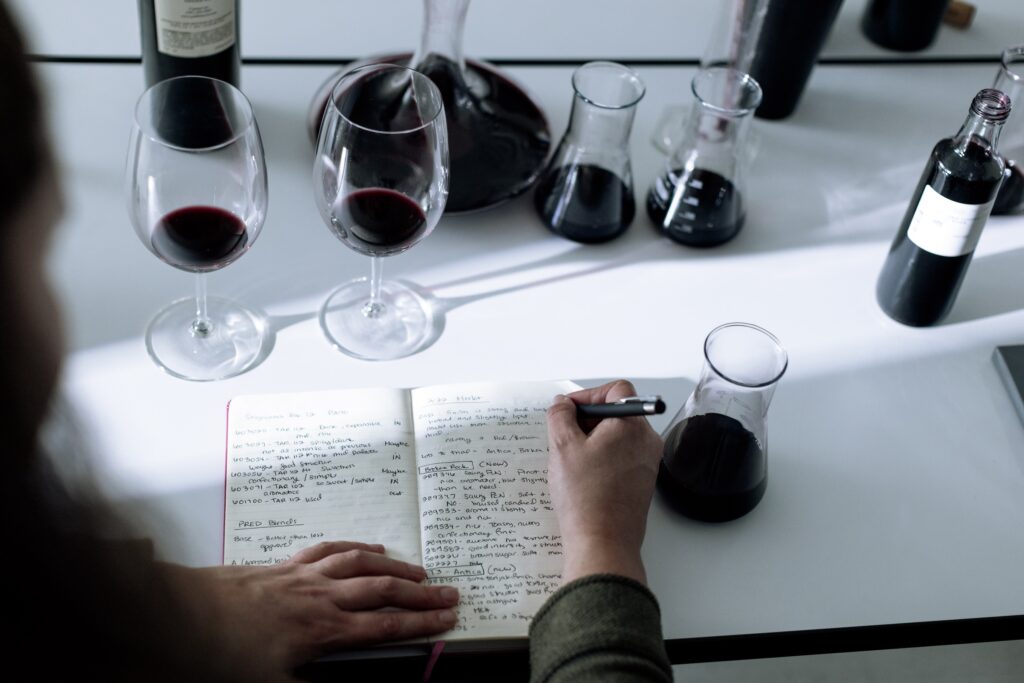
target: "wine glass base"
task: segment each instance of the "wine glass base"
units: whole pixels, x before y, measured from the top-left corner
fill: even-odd
[[[174,302],[156,314],[147,327],[145,340],[147,351],[156,364],[166,373],[178,378],[193,381],[211,381],[229,378],[249,370],[262,360],[269,333],[263,317],[233,301],[217,297],[207,297],[207,315],[212,324],[208,333],[198,334],[192,330],[196,316],[196,304],[194,298],[185,298]]]
[[[366,360],[389,360],[409,356],[422,348],[428,339],[433,321],[433,313],[427,301],[409,287],[394,281],[383,281],[381,289],[382,312],[374,318],[365,314],[364,309],[368,304],[370,292],[369,279],[364,277],[345,283],[331,293],[319,311],[320,324],[328,340],[335,348],[349,356]]]

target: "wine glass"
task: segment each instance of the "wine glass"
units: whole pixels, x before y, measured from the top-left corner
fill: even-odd
[[[178,378],[200,381],[223,379],[244,372],[260,360],[268,334],[263,317],[234,301],[206,295],[205,273],[230,265],[251,247],[264,223],[268,200],[266,167],[261,139],[250,103],[240,91],[226,82],[199,76],[184,76],[159,82],[144,92],[137,103],[126,164],[126,189],[129,216],[139,238],[152,253],[169,265],[196,274],[195,297],[177,300],[156,314],[146,329],[146,350],[163,370]]]
[[[319,311],[320,324],[330,342],[341,351],[356,358],[375,360],[400,358],[414,353],[426,342],[433,325],[433,313],[428,303],[413,289],[396,281],[382,281],[382,258],[406,251],[429,234],[440,219],[447,200],[449,181],[447,132],[441,95],[431,80],[419,72],[392,64],[371,64],[350,71],[339,79],[328,101],[320,131],[313,176],[315,201],[327,226],[347,247],[371,257],[371,275],[345,283],[332,292]]]

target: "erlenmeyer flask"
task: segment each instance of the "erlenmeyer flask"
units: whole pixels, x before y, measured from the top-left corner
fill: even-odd
[[[633,70],[612,62],[590,62],[578,68],[572,76],[574,98],[568,127],[539,183],[534,197],[536,208],[546,226],[556,234],[583,243],[606,242],[624,233],[633,220],[635,209],[632,174],[628,143],[637,105],[644,95],[645,85]]]
[[[788,356],[776,337],[758,326],[746,323],[728,323],[709,332],[704,345],[705,362],[699,383],[665,433],[665,448],[658,478],[658,489],[670,505],[686,516],[703,521],[727,521],[744,515],[757,505],[765,492],[767,481],[767,442],[766,415],[776,386],[787,368]]]
[[[690,246],[715,246],[731,240],[742,227],[745,217],[744,195],[746,171],[751,159],[744,144],[750,117],[760,103],[761,91],[757,82],[747,74],[731,67],[720,66],[699,70],[692,82],[692,92],[696,100],[688,117],[684,136],[668,161],[666,172],[656,180],[648,195],[647,210],[650,217],[662,232],[677,242]]]

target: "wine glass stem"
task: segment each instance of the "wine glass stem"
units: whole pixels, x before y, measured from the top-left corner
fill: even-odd
[[[211,332],[213,327],[212,322],[208,316],[207,307],[206,276],[202,273],[198,273],[196,277],[195,297],[196,311],[196,316],[191,326],[191,332],[194,337],[207,337]]]
[[[376,318],[380,317],[385,313],[386,307],[381,298],[382,274],[382,270],[383,266],[381,257],[375,256],[371,256],[371,263],[370,292],[370,299],[364,306],[362,310],[363,315],[368,318]]]

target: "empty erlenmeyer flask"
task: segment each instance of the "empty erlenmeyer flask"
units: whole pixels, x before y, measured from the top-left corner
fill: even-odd
[[[691,246],[715,246],[732,239],[742,227],[745,217],[744,199],[746,168],[752,159],[745,149],[745,134],[750,118],[760,102],[761,90],[757,82],[747,74],[734,68],[722,66],[699,70],[691,83],[695,100],[686,124],[686,133],[669,159],[665,173],[655,181],[647,197],[647,213],[661,231],[677,242]]]

